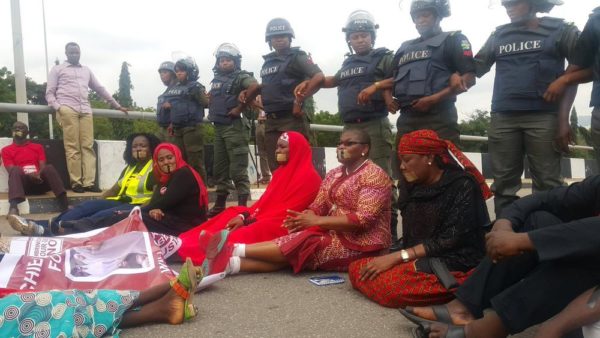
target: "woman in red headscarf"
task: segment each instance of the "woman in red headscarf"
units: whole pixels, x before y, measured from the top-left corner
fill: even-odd
[[[228,228],[231,232],[228,237],[228,242],[247,244],[271,240],[287,234],[287,229],[282,227],[283,221],[287,214],[287,210],[305,210],[316,196],[322,180],[312,165],[312,155],[310,145],[300,133],[290,131],[282,134],[277,143],[276,157],[279,165],[278,169],[274,172],[271,182],[259,200],[250,207],[237,206],[228,208],[222,213],[199,226],[180,235],[182,245],[178,252],[182,258],[190,257],[195,264],[201,264],[205,257],[205,248],[200,247],[199,235],[203,230],[212,233]]]
[[[157,185],[148,204],[142,207],[142,219],[148,231],[176,236],[198,224],[206,221],[208,197],[206,188],[198,173],[184,161],[180,149],[175,145],[168,143],[162,143],[156,147],[153,156],[153,173],[156,177]],[[82,232],[112,225],[127,217],[129,213],[121,213],[115,215],[98,218],[85,218],[73,221],[61,221],[56,228],[52,229],[53,235],[59,235]]]
[[[452,290],[464,281],[472,270],[485,255],[484,226],[490,223],[485,200],[492,195],[482,175],[460,150],[449,141],[440,139],[433,130],[419,130],[402,136],[398,146],[398,155],[401,173],[399,207],[402,217],[403,250],[383,256],[358,260],[350,265],[349,277],[354,287],[371,299],[386,307],[399,307],[445,303],[453,298]],[[456,285],[442,284],[442,278],[449,278]]]

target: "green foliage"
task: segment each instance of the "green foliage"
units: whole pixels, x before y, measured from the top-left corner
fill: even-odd
[[[487,136],[487,131],[489,130],[491,119],[489,112],[481,110],[475,110],[475,112],[470,115],[468,120],[462,121],[459,125],[460,135]],[[463,141],[460,145],[461,150],[467,152],[475,152],[488,153],[488,147],[486,142],[479,142]]]
[[[131,81],[130,73],[128,69],[130,65],[126,62],[123,61],[121,71],[119,78],[119,89],[117,93],[117,100],[122,106],[127,107],[134,107],[135,105],[132,99],[131,94],[131,90],[134,88]]]
[[[339,141],[340,133],[334,132],[322,132],[314,132],[314,136],[315,136],[313,144],[314,146],[323,147],[335,147],[338,141]],[[321,111],[313,115],[312,123],[316,124],[333,125],[343,125],[339,113],[332,114],[327,111]]]
[[[577,112],[575,107],[573,107],[571,111],[570,120],[570,126],[574,135],[577,134],[578,128],[578,121]]]

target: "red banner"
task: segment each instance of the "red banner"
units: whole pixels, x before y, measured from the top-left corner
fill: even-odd
[[[88,235],[72,237],[17,237],[10,239],[10,243],[5,243],[10,249],[0,262],[0,288],[40,291],[54,289],[116,289],[141,290],[167,281],[176,276],[165,262],[164,254],[169,255],[177,250],[179,243],[177,239],[170,236],[148,233],[138,212],[134,211],[129,217],[110,227],[99,232],[95,231]]]

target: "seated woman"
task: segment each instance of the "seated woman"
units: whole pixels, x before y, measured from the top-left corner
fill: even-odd
[[[202,277],[202,272],[188,261],[182,267],[178,278],[170,283],[161,284],[142,291],[110,290],[56,290],[40,292],[22,292],[8,295],[0,299],[0,313],[4,314],[2,325],[2,336],[8,337],[25,336],[65,337],[82,336],[118,336],[121,328],[158,323],[179,324],[196,316],[197,311],[191,300],[198,282]]]
[[[112,215],[118,211],[129,212],[133,207],[147,203],[151,198],[155,181],[152,171],[153,167],[152,154],[160,142],[155,135],[144,133],[135,133],[128,136],[126,142],[126,148],[123,154],[123,158],[127,164],[121,173],[116,183],[102,194],[102,199],[85,201],[47,221],[35,221],[47,229],[50,225],[57,226],[60,221],[77,220],[86,217],[103,217]],[[14,229],[27,236],[36,234],[31,232],[43,230],[36,227],[28,226],[29,223],[16,217],[10,217],[9,222]]]
[[[394,308],[427,304],[444,303],[453,298],[452,292],[444,287],[438,280],[432,269],[432,259],[436,258],[443,263],[460,284],[485,255],[484,227],[489,221],[485,200],[492,195],[482,176],[471,162],[449,141],[441,140],[435,132],[430,130],[421,130],[403,135],[397,147],[401,173],[399,208],[402,216],[403,250],[379,257],[362,259],[350,264],[349,279],[355,288],[381,305]]]
[[[368,134],[360,130],[348,130],[342,133],[337,149],[338,161],[343,164],[327,174],[313,203],[305,210],[301,212],[289,210],[283,225],[290,234],[271,241],[251,244],[222,245],[229,233],[225,230],[210,236],[200,235],[201,246],[206,245],[206,259],[203,265],[204,273],[209,274],[224,271],[231,274],[242,271],[249,272],[269,272],[291,266],[296,273],[302,270],[317,270],[346,271],[350,262],[364,257],[375,256],[388,249],[391,243],[390,222],[390,200],[392,183],[388,175],[378,166],[368,159],[370,140]]]
[[[180,235],[182,245],[178,252],[182,258],[191,257],[194,264],[201,264],[205,258],[205,248],[200,248],[198,240],[199,234],[203,231],[213,233],[226,229],[231,231],[228,237],[228,243],[255,243],[274,239],[287,234],[287,230],[281,226],[288,210],[305,210],[314,199],[319,189],[321,178],[313,167],[311,149],[309,144],[302,134],[290,131],[282,134],[277,143],[276,157],[279,164],[278,169],[274,172],[272,180],[259,200],[250,207],[237,206],[228,208],[223,212],[199,226]]]
[[[184,161],[181,152],[177,146],[167,143],[161,143],[155,150],[153,158],[153,173],[157,181],[157,186],[148,204],[142,207],[142,219],[148,231],[176,236],[205,221],[208,201],[207,191],[199,174]],[[62,235],[83,232],[112,225],[128,216],[128,212],[121,212],[114,215],[98,218],[87,218],[71,221],[62,221],[46,230],[45,235]],[[23,221],[20,227],[42,227],[31,221]],[[32,231],[33,235],[38,234],[36,231]]]

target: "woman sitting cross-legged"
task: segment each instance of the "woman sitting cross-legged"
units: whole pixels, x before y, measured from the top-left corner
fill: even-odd
[[[255,243],[274,239],[287,234],[287,229],[281,226],[287,214],[287,209],[298,210],[305,210],[314,199],[318,192],[321,180],[312,163],[312,157],[310,145],[302,134],[290,131],[282,134],[277,143],[276,157],[280,166],[273,172],[273,179],[259,200],[250,207],[239,206],[231,207],[202,224],[180,235],[182,244],[177,253],[183,258],[190,257],[195,264],[201,264],[205,258],[205,248],[199,246],[198,236],[203,231],[213,233],[226,229],[232,231],[227,239],[229,243]]]
[[[381,305],[389,307],[399,307],[445,303],[453,298],[453,294],[438,281],[432,264],[444,264],[460,285],[485,255],[484,226],[490,221],[484,199],[492,196],[482,176],[472,163],[449,141],[441,140],[433,130],[420,130],[402,136],[398,146],[401,175],[399,207],[402,215],[403,250],[379,257],[362,259],[351,263],[349,271],[349,278],[355,288]]]
[[[207,191],[199,174],[184,161],[181,152],[177,146],[167,143],[161,143],[156,149],[153,156],[154,168],[153,172],[158,182],[150,201],[142,209],[142,219],[148,231],[176,236],[205,221],[208,202]],[[50,235],[63,235],[83,232],[112,225],[127,217],[128,213],[124,212],[110,216],[95,218],[87,218],[71,221],[62,221],[55,226],[50,227]],[[41,227],[32,221],[24,221],[20,226]],[[32,231],[33,235],[38,232]]]
[[[9,224],[23,235],[29,236],[42,235],[42,230],[50,236],[52,226],[56,227],[60,221],[67,221],[76,220],[87,217],[99,218],[113,215],[117,211],[128,212],[136,206],[146,204],[150,199],[156,182],[152,173],[153,167],[152,154],[160,142],[155,135],[144,133],[135,133],[128,136],[126,142],[126,148],[123,154],[123,158],[127,164],[115,184],[103,193],[101,199],[91,200],[80,203],[47,221],[35,221],[35,224],[43,226],[43,228],[32,226],[24,219],[17,216],[9,217]]]
[[[178,278],[170,283],[165,283],[140,291],[118,290],[58,290],[9,294],[0,299],[0,313],[4,314],[2,322],[2,337],[38,336],[43,337],[87,337],[118,336],[121,328],[158,323],[179,324],[196,316],[197,311],[192,302],[192,297],[202,276],[201,269],[194,267],[189,260],[182,267]]]
[[[370,140],[368,134],[359,130],[349,130],[342,133],[337,149],[338,161],[343,164],[327,174],[313,203],[305,210],[300,212],[289,210],[288,216],[283,223],[289,234],[271,241],[247,245],[243,244],[223,245],[228,234],[226,230],[210,235],[200,233],[201,246],[206,247],[206,259],[202,267],[206,274],[224,271],[229,273],[246,272],[269,272],[291,266],[296,273],[302,270],[321,270],[346,271],[352,261],[365,257],[374,256],[389,248],[391,241],[389,225],[390,219],[390,200],[392,183],[388,175],[380,168],[368,159]]]

